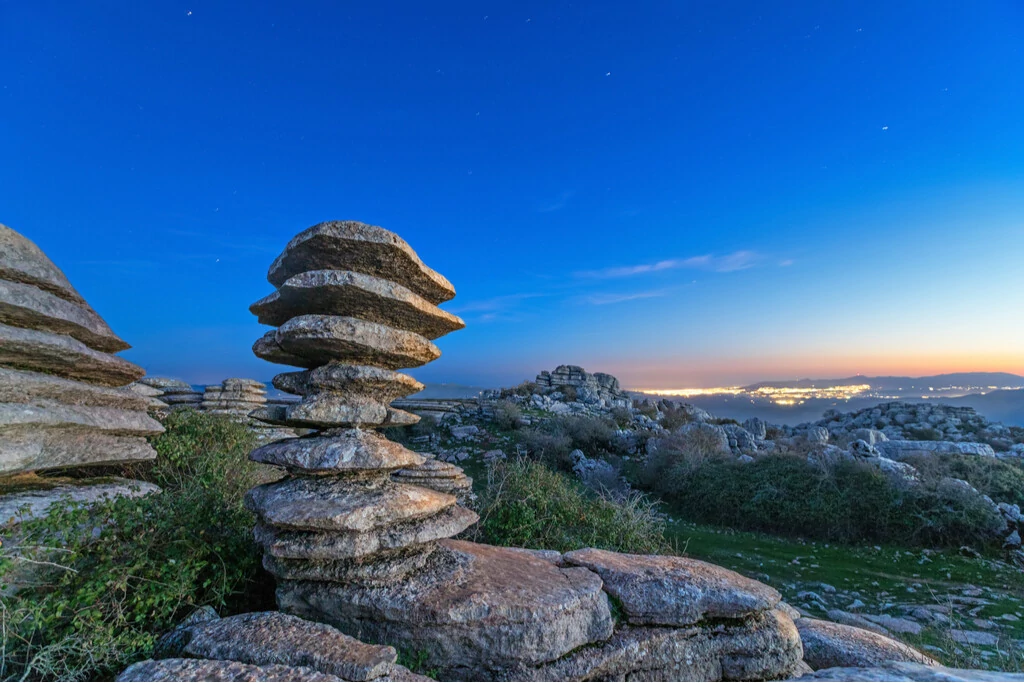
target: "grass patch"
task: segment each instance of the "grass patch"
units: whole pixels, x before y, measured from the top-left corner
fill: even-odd
[[[672,549],[664,536],[665,520],[648,498],[638,493],[619,499],[587,490],[563,474],[551,470],[540,463],[521,458],[493,464],[488,473],[487,484],[480,497],[480,520],[474,540],[495,545],[554,550],[564,552],[585,547],[596,547],[615,551],[642,554],[668,552]]]

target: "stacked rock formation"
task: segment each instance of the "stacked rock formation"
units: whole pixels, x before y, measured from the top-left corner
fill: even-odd
[[[67,279],[34,243],[7,227],[0,225],[0,477],[35,471],[147,460],[156,456],[145,437],[162,432],[162,427],[146,413],[151,399],[125,388],[144,375],[143,369],[113,354],[129,347],[84,300]]]
[[[455,680],[602,680],[773,679],[791,674],[800,662],[800,640],[791,618],[775,608],[781,598],[773,590],[724,570],[701,583],[685,560],[582,552],[573,555],[480,545],[450,538],[478,519],[449,493],[422,486],[442,478],[424,458],[372,431],[379,426],[411,423],[417,418],[390,407],[392,399],[420,390],[419,383],[396,370],[421,365],[440,356],[431,340],[464,325],[436,305],[455,296],[449,281],[425,266],[403,239],[381,228],[350,222],[315,225],[292,240],[271,267],[269,279],[278,291],[251,306],[260,321],[278,327],[254,344],[254,352],[261,358],[306,369],[275,376],[274,386],[303,397],[297,405],[265,408],[253,414],[270,423],[317,429],[316,433],[261,446],[250,455],[253,460],[286,468],[289,476],[249,491],[245,503],[257,516],[256,538],[264,547],[264,566],[278,579],[277,600],[283,612],[332,625],[349,635],[425,654],[426,665]],[[627,613],[627,626],[615,629],[605,584],[611,584]],[[689,607],[674,606],[682,598]]]
[[[471,492],[473,480],[465,474],[462,468],[456,465],[438,460],[431,454],[420,453],[426,459],[421,465],[413,466],[398,470],[392,474],[392,479],[398,482],[414,485],[456,495],[460,502],[464,502]]]
[[[250,307],[262,323],[278,326],[254,344],[255,355],[270,361],[308,368],[275,376],[272,384],[280,390],[303,397],[295,404],[265,406],[252,414],[269,424],[319,430],[312,434],[266,445],[251,453],[252,460],[287,468],[293,476],[251,490],[246,502],[259,518],[256,537],[265,547],[264,566],[282,580],[344,581],[350,579],[392,580],[424,564],[434,549],[433,541],[456,534],[476,521],[476,514],[457,505],[453,495],[390,481],[391,471],[422,465],[425,459],[368,429],[414,423],[418,417],[389,407],[392,399],[422,390],[422,385],[396,369],[421,365],[441,355],[429,340],[465,326],[461,320],[435,306],[455,294],[446,280],[426,267],[402,240],[383,229],[356,223],[323,223],[296,236],[270,269],[269,280],[278,290]]]
[[[180,380],[161,377],[145,377],[138,382],[154,388],[161,392],[159,399],[171,409],[180,408],[186,408],[199,409],[204,395],[189,384]]]
[[[535,382],[543,389],[557,389],[565,387],[575,387],[579,401],[586,403],[596,403],[611,407],[628,407],[631,402],[629,396],[621,389],[618,378],[606,373],[589,373],[579,366],[571,365],[560,365],[553,371],[543,371],[537,375]]]
[[[225,415],[254,429],[261,440],[295,437],[294,431],[267,424],[250,417],[251,413],[262,410],[268,404],[265,384],[250,379],[230,378],[225,380],[219,385],[206,386],[199,409],[210,414]]]

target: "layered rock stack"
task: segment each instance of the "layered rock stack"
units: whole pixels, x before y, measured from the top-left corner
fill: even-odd
[[[345,581],[362,578],[385,583],[423,565],[436,547],[433,541],[456,534],[476,521],[476,514],[457,505],[453,495],[390,481],[391,471],[422,465],[425,459],[371,430],[381,426],[413,424],[418,417],[389,407],[395,398],[422,390],[422,385],[396,369],[423,365],[441,354],[429,340],[465,326],[461,320],[435,306],[455,294],[446,279],[427,268],[400,238],[382,229],[357,223],[323,223],[296,236],[270,269],[269,280],[278,290],[250,307],[261,323],[277,326],[254,345],[256,355],[269,361],[308,368],[275,376],[272,384],[280,390],[301,396],[301,401],[288,405],[267,405],[252,415],[272,425],[316,429],[316,433],[263,446],[250,455],[255,461],[287,468],[292,477],[251,490],[246,502],[260,518],[256,534],[265,549],[265,566],[281,580]]]
[[[0,477],[61,468],[125,463],[152,459],[156,455],[145,437],[163,432],[162,426],[146,413],[151,399],[125,388],[143,376],[144,370],[113,354],[129,348],[85,301],[63,274],[34,243],[7,227],[0,225]]]
[[[184,408],[199,409],[204,395],[199,392],[192,386],[184,381],[161,377],[145,377],[138,382],[151,387],[160,391],[159,399],[171,409]]]
[[[278,439],[296,436],[294,431],[267,424],[249,416],[255,411],[260,411],[267,406],[266,388],[264,384],[251,379],[231,378],[225,380],[219,385],[206,386],[199,409],[210,414],[225,415],[248,426],[257,432],[259,439]]]

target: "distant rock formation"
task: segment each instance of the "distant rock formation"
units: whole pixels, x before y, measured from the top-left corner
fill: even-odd
[[[197,391],[189,384],[183,381],[164,377],[144,377],[138,382],[160,391],[159,399],[167,405],[169,409],[182,408],[198,409],[203,399],[203,394]]]
[[[202,401],[199,405],[199,410],[210,414],[225,415],[252,428],[261,439],[272,440],[297,436],[294,431],[279,426],[269,425],[249,416],[254,412],[264,410],[268,403],[264,384],[252,379],[230,378],[225,380],[219,385],[206,386]]]
[[[0,477],[64,468],[127,463],[153,459],[157,455],[145,438],[163,432],[161,425],[147,414],[151,399],[125,387],[143,376],[144,370],[113,354],[129,348],[85,301],[63,274],[34,243],[6,226],[0,225]],[[127,492],[128,488],[107,486],[102,494],[116,495]],[[89,493],[78,496],[89,500]]]
[[[606,373],[588,373],[582,367],[573,365],[560,365],[553,371],[542,371],[534,381],[543,389],[559,389],[571,386],[575,391],[577,400],[585,404],[596,404],[606,407],[628,407],[631,402],[629,396],[622,391],[618,379]]]

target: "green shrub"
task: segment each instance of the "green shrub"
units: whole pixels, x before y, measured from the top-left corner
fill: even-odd
[[[632,412],[627,408],[617,407],[612,409],[611,416],[612,421],[621,429],[627,428],[632,423],[633,417]]]
[[[868,464],[844,460],[826,468],[811,464],[803,457],[770,454],[747,464],[728,458],[707,458],[697,463],[676,451],[668,450],[651,455],[651,470],[644,469],[638,477],[641,483],[661,493],[682,515],[692,520],[741,529],[843,542],[886,542],[928,546],[991,545],[1000,524],[999,516],[978,496],[925,477],[920,484],[905,485]]]
[[[508,430],[514,430],[519,429],[522,425],[522,411],[519,406],[509,401],[499,401],[494,408],[494,415],[493,422],[498,428]]]
[[[504,388],[500,390],[500,398],[507,398],[511,396],[522,396],[524,397],[540,393],[540,386],[532,381],[525,381],[511,388]]]
[[[665,402],[662,408],[663,416],[660,424],[665,429],[671,432],[692,421],[692,417],[683,409],[676,404],[669,402]]]
[[[563,394],[563,400],[566,402],[574,402],[578,400],[578,392],[576,386],[566,385],[556,389]]]
[[[641,553],[660,553],[671,549],[664,535],[664,520],[650,500],[636,492],[623,499],[613,499],[601,494],[588,491],[568,477],[533,461],[518,459],[505,462],[497,462],[489,471],[486,491],[481,495],[480,510],[481,521],[477,527],[477,540],[497,545],[555,550],[563,552],[584,547],[595,547],[622,552]]]
[[[606,418],[569,416],[549,419],[534,429],[522,431],[517,438],[519,445],[525,448],[530,457],[543,462],[555,469],[566,471],[571,470],[572,465],[568,454],[575,449],[580,449],[590,457],[600,457],[611,454],[617,454],[622,449],[623,443],[616,433],[616,425]]]
[[[943,433],[934,427],[908,427],[904,429],[907,438],[913,440],[934,441],[943,439]]]
[[[907,462],[917,468],[925,480],[937,481],[943,477],[950,477],[967,481],[981,493],[990,496],[995,502],[1003,502],[1024,506],[1024,466],[1018,461],[1003,460],[990,457],[953,454],[930,454],[932,455],[908,458]]]
[[[163,492],[136,499],[119,499],[92,506],[54,505],[49,517],[25,522],[15,531],[16,543],[4,547],[0,562],[0,582],[5,583],[32,562],[48,568],[41,586],[1,593],[3,652],[0,679],[110,680],[127,664],[149,656],[156,639],[197,606],[210,605],[225,613],[263,608],[272,604],[272,593],[260,566],[259,554],[251,536],[253,520],[241,503],[244,491],[268,476],[266,469],[246,460],[254,441],[248,429],[225,418],[179,410],[166,419],[167,432],[152,439],[159,456],[154,464],[134,468],[132,473],[162,486]]]

